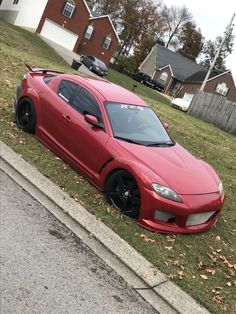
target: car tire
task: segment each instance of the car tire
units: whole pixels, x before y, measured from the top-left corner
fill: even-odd
[[[91,71],[93,70],[93,66],[91,64],[89,67],[90,72]]]
[[[24,98],[23,98],[17,103],[16,108],[16,123],[19,128],[25,132],[34,134],[35,133],[36,123],[36,115],[34,105],[30,99],[26,97]]]
[[[107,199],[108,203],[119,210],[124,214],[130,217],[135,218],[139,216],[141,200],[140,195],[139,189],[136,181],[130,173],[124,170],[119,170],[111,175],[107,180],[105,187],[105,192]]]
[[[144,80],[141,80],[140,83],[143,84],[144,84]]]

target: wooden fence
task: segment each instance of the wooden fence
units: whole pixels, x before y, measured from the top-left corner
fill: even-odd
[[[188,113],[203,119],[204,120],[211,123],[228,132],[236,135],[236,102],[232,102],[228,101],[225,97],[221,96],[213,95],[205,92],[199,91],[194,97],[189,108]]]

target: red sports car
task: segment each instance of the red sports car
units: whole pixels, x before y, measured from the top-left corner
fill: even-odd
[[[193,233],[203,231],[212,226],[216,221],[224,202],[223,186],[216,172],[206,163],[197,159],[175,142],[155,113],[144,101],[131,92],[110,82],[89,77],[62,73],[45,69],[30,68],[29,73],[25,75],[21,83],[18,87],[15,101],[16,121],[19,128],[27,132],[34,133],[37,138],[83,175],[100,190],[105,192],[109,203],[124,213],[137,219],[138,224],[152,231],[175,233]]]

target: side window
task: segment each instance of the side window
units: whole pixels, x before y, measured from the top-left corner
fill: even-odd
[[[62,80],[59,85],[57,92],[58,96],[68,103],[72,97],[75,91],[78,86],[78,85],[72,82],[66,80]]]
[[[75,8],[75,2],[72,0],[68,0],[64,5],[62,12],[62,14],[69,18],[71,18],[74,12]]]
[[[91,25],[89,25],[86,30],[86,31],[84,35],[85,38],[90,39],[93,33],[94,27]]]
[[[70,102],[71,106],[79,112],[84,115],[85,114],[90,114],[96,116],[99,122],[102,122],[102,117],[100,109],[96,100],[93,95],[90,94],[86,89],[82,88],[81,89],[77,91],[77,92],[73,98]]]
[[[168,73],[166,72],[164,72],[160,74],[159,81],[161,84],[165,84],[168,78]]]
[[[103,48],[108,50],[111,44],[111,37],[110,36],[106,36],[103,42],[102,46]]]
[[[219,94],[223,96],[226,96],[228,92],[229,89],[225,83],[224,82],[220,84],[220,83],[217,84],[216,89],[215,91]]]

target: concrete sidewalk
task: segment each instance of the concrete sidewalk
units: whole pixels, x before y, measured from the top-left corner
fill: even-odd
[[[199,304],[183,290],[170,281],[148,261],[110,229],[93,215],[71,198],[57,186],[45,177],[18,155],[4,143],[0,142],[0,168],[4,171],[27,191],[45,207],[58,219],[66,225],[71,230],[89,247],[101,258],[148,302],[152,305],[157,312],[165,314],[179,313],[188,314],[205,314],[209,312]]]

